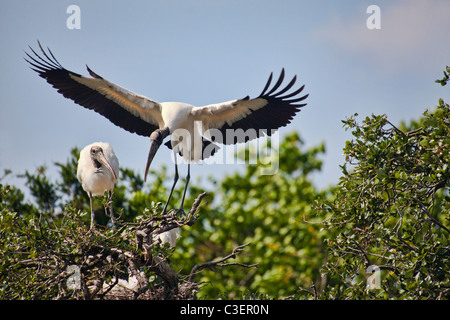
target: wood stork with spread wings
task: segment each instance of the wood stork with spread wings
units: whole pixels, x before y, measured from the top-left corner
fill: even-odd
[[[57,60],[50,50],[45,51],[38,41],[42,56],[38,54],[30,47],[33,54],[26,53],[29,59],[25,59],[35,71],[65,97],[84,107],[93,110],[107,118],[116,125],[132,133],[150,137],[150,149],[145,171],[145,180],[150,165],[159,147],[165,138],[170,135],[172,140],[165,144],[175,152],[175,176],[171,191],[163,210],[164,214],[178,178],[178,167],[176,161],[176,153],[181,155],[188,161],[188,169],[185,186],[180,208],[181,212],[190,176],[190,161],[196,162],[211,156],[219,148],[212,137],[211,132],[220,133],[224,138],[229,130],[253,130],[253,134],[233,135],[233,139],[219,139],[217,143],[234,144],[247,141],[265,135],[271,135],[273,131],[288,124],[306,103],[302,103],[309,94],[298,96],[304,90],[304,85],[294,91],[287,93],[295,84],[296,76],[284,87],[280,89],[285,73],[283,68],[278,79],[270,89],[273,76],[272,72],[260,95],[255,98],[245,97],[240,99],[198,107],[178,102],[157,102],[112,83],[95,73],[86,65],[90,78],[65,69]]]
[[[96,142],[86,146],[81,150],[77,170],[77,177],[83,188],[88,194],[90,199],[91,217],[91,223],[90,227],[92,230],[94,223],[93,196],[102,195],[108,190],[108,198],[112,198],[112,191],[118,180],[119,172],[119,163],[113,149],[108,143],[102,142]],[[112,206],[110,208],[110,213],[112,225],[114,225],[114,218]]]

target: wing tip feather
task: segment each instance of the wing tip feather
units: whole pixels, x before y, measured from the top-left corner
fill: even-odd
[[[86,66],[87,70],[92,77],[97,79],[101,79],[103,80],[104,78],[100,76],[90,69],[88,65],[86,63]]]
[[[269,89],[272,78],[273,72],[270,76],[263,91],[259,96],[259,98],[263,98],[267,100],[274,99],[279,100],[277,101],[282,101],[289,104],[302,101],[306,99],[310,94],[303,95],[305,96],[294,98],[304,90],[305,86],[304,84],[299,88],[294,91],[283,96],[282,95],[288,91],[293,87],[297,80],[297,75],[294,76],[287,85],[277,92],[276,92],[280,87],[284,79],[285,75],[285,69],[283,68],[277,81],[271,89],[267,92],[268,88]],[[295,99],[288,99],[293,98]]]

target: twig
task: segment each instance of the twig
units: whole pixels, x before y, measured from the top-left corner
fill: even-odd
[[[311,290],[302,288],[303,287],[299,287],[300,290],[305,291],[313,295],[313,299],[316,300],[317,300],[318,296],[317,291],[317,289],[314,283],[310,286]]]
[[[357,241],[353,240],[353,241],[356,245],[358,247],[359,251],[360,252],[362,253],[365,259],[366,263],[365,267],[367,268],[367,267],[371,265],[371,262],[367,254],[366,255],[366,251],[362,249],[362,248]],[[350,249],[352,249],[351,247]]]
[[[196,198],[190,211],[188,212],[187,217],[194,217],[186,224],[190,226],[193,225],[197,220],[199,215],[195,216],[200,206],[201,202],[203,198],[209,195],[208,193],[204,192],[203,192]]]
[[[215,267],[216,267],[239,266],[247,268],[255,268],[259,265],[258,264],[254,264],[250,265],[239,263],[224,263],[228,260],[231,259],[235,259],[237,254],[241,253],[241,252],[244,248],[250,244],[251,243],[247,243],[239,246],[234,249],[232,253],[223,258],[220,259],[216,261],[212,261],[204,263],[199,265],[195,265],[192,269],[188,280],[189,282],[193,282],[194,277],[196,273],[197,273],[203,269],[207,268],[211,269]]]
[[[393,127],[395,131],[401,134],[402,136],[407,137],[407,134],[406,134],[401,130],[391,123],[390,121],[386,120],[387,123]]]

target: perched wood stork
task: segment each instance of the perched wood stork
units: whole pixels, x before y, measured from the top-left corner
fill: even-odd
[[[175,177],[171,190],[163,211],[165,213],[174,188],[178,179],[178,172],[176,160],[176,153],[181,154],[188,162],[186,182],[180,208],[181,211],[190,177],[190,162],[204,159],[212,155],[219,148],[212,137],[211,129],[225,137],[229,130],[254,130],[252,135],[234,135],[232,139],[223,139],[216,143],[233,144],[272,134],[273,131],[288,124],[306,103],[301,103],[309,95],[298,96],[304,90],[304,85],[294,91],[287,93],[296,83],[296,75],[282,90],[280,87],[284,79],[285,73],[283,68],[277,82],[270,88],[273,76],[272,72],[260,96],[252,99],[248,96],[240,99],[198,107],[189,104],[177,102],[157,102],[112,83],[95,73],[87,65],[87,70],[92,77],[86,77],[66,69],[60,64],[50,50],[45,51],[38,41],[43,56],[38,55],[30,46],[33,55],[26,53],[29,59],[25,59],[37,73],[67,98],[82,106],[95,111],[108,119],[116,125],[130,132],[150,138],[150,149],[145,171],[145,179],[149,167],[160,145],[167,136],[171,135],[171,140],[165,144],[175,152]],[[200,140],[191,138],[199,135]],[[188,132],[188,139],[182,134]],[[195,125],[200,122],[201,126]]]
[[[108,143],[100,142],[95,142],[84,147],[80,153],[77,171],[77,177],[83,188],[88,194],[90,199],[91,217],[91,223],[90,227],[92,230],[94,223],[93,196],[102,195],[108,190],[109,200],[112,196],[112,191],[118,179],[119,173],[119,162],[112,148]],[[111,221],[114,226],[114,218],[112,206],[110,208]]]

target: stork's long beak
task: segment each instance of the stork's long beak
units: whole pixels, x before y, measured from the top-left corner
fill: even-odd
[[[117,176],[115,172],[112,168],[110,164],[106,158],[103,153],[104,152],[100,150],[97,154],[97,161],[99,162],[108,169],[114,178],[114,180],[117,180]]]
[[[152,161],[156,153],[159,148],[160,144],[157,140],[151,140],[149,153],[148,155],[148,159],[146,165],[144,178],[144,182],[146,182],[146,180],[149,168]]]
[[[166,129],[158,129],[151,134],[150,137],[150,148],[144,176],[144,182],[146,182],[146,179],[150,165],[156,153],[164,139],[165,138],[169,135],[169,128],[164,128]]]

